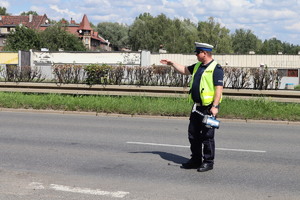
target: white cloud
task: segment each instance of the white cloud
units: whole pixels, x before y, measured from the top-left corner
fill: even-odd
[[[84,0],[83,3],[85,6],[90,7],[88,6],[97,7],[111,7],[111,5],[110,1],[106,0]]]
[[[1,1],[0,3],[0,7],[5,7],[7,10],[9,8],[10,4],[8,1]]]
[[[299,16],[296,12],[286,9],[282,9],[284,10],[276,10],[271,13],[273,19],[273,17],[276,19],[290,19],[299,17]]]
[[[189,8],[197,8],[199,5],[200,9],[202,7],[200,6],[198,1],[192,0],[186,0],[182,2],[183,6]]]
[[[166,0],[162,0],[162,2],[163,6],[164,6],[168,5],[168,1]]]
[[[117,21],[119,17],[119,16],[115,14],[111,14],[109,15],[100,15],[102,16],[98,15],[92,17],[92,19],[93,19],[100,22],[115,21]]]
[[[254,0],[254,4],[259,6],[260,5],[262,4],[264,0]]]
[[[30,10],[35,11],[39,14],[42,15],[46,14],[47,10],[45,7],[33,6],[32,7],[31,5]]]
[[[47,16],[51,19],[56,20],[61,20],[63,18],[67,19],[67,20],[72,18],[73,19],[77,22],[80,22],[82,20],[83,14],[81,12],[77,12],[77,13],[68,9],[62,9],[60,8],[56,5],[50,5],[49,8],[46,9],[49,11],[46,11]],[[48,10],[49,9],[50,7],[50,10]]]
[[[71,15],[75,15],[76,13],[71,11],[68,9],[61,9],[56,5],[50,5],[50,8],[60,14],[66,15],[64,14]]]
[[[299,31],[300,33],[300,22],[296,22],[298,23],[294,23],[290,25],[286,26],[285,25],[285,29],[293,31]],[[298,36],[299,38],[299,35]]]

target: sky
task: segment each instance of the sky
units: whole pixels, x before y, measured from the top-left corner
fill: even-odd
[[[237,28],[249,29],[261,40],[276,38],[281,41],[296,45],[300,45],[300,0],[205,0],[113,0],[0,0],[0,6],[6,8],[8,13],[14,15],[18,15],[23,12],[35,11],[40,15],[46,14],[52,20],[58,21],[63,18],[69,20],[73,19],[78,23],[80,23],[84,14],[86,14],[90,22],[96,25],[101,22],[116,22],[131,25],[134,21],[136,17],[145,12],[149,13],[154,17],[161,14],[165,14],[169,19],[189,19],[196,24],[200,21],[207,21],[209,17],[213,17],[215,21],[219,23],[234,33]]]

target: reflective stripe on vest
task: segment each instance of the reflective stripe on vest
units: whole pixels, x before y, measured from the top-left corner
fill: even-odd
[[[202,105],[207,106],[213,103],[215,92],[215,87],[213,81],[213,73],[217,63],[216,61],[213,61],[204,71],[201,77],[199,89],[200,91],[200,96],[202,103]],[[194,76],[196,73],[201,64],[201,62],[198,62],[195,66],[193,72],[191,81],[190,86],[190,92],[192,87],[194,79]],[[191,101],[192,99],[192,97],[190,93],[189,98]]]

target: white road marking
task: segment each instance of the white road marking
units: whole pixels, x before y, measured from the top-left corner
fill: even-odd
[[[61,185],[53,184],[49,184],[51,185],[47,188],[50,189],[57,191],[67,192],[85,194],[89,195],[108,196],[116,198],[124,198],[127,194],[128,196],[129,192],[119,191],[115,192],[103,191],[99,189],[82,188],[78,187],[73,187]],[[29,184],[29,187],[32,189],[38,189],[42,190],[43,189],[47,189],[42,183],[34,182],[33,182]]]
[[[134,144],[145,145],[158,146],[173,147],[188,148],[188,146],[178,145],[165,144],[151,143],[136,142],[125,142],[128,144]]]
[[[128,144],[146,145],[156,146],[173,147],[187,148],[191,148],[189,146],[179,145],[164,144],[152,143],[135,142],[125,142]],[[236,149],[220,148],[216,148],[216,150],[227,151],[245,152],[260,153],[266,153],[266,151],[260,150],[252,150],[240,149]]]
[[[95,190],[87,188],[73,187],[61,185],[52,184],[51,183],[50,188],[58,191],[62,191],[76,193],[86,194],[95,195],[105,196],[109,196],[117,198],[122,198],[126,196],[129,192],[120,191],[114,192],[103,191],[98,189]]]
[[[29,184],[29,187],[32,189],[38,190],[41,189],[45,189],[45,188],[42,183],[37,182],[33,182]]]
[[[266,153],[266,151],[260,150],[253,150],[239,149],[235,149],[221,148],[216,148],[216,150],[229,151],[245,152],[262,153]]]

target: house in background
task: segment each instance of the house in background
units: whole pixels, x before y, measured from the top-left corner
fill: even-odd
[[[87,49],[93,51],[98,50],[107,51],[111,51],[111,44],[91,28],[90,23],[86,15],[84,15],[81,23],[77,25],[73,19],[68,24],[65,20],[64,26],[65,25],[67,31],[75,35],[80,38]],[[46,15],[41,16],[31,15],[27,16],[0,16],[0,52],[5,45],[6,38],[9,32],[15,30],[16,26],[23,24],[26,27],[38,30],[44,30],[50,26],[51,26],[50,21]]]
[[[2,50],[5,45],[7,35],[12,31],[15,30],[16,26],[23,25],[29,28],[34,29],[41,29],[42,26],[47,27],[49,24],[49,20],[46,15],[40,16],[30,15],[28,16],[0,16],[0,50]]]
[[[70,23],[66,25],[67,31],[75,35],[80,38],[87,49],[92,51],[99,50],[110,51],[112,50],[111,45],[108,40],[106,40],[100,36],[98,32],[96,32],[92,29],[89,21],[86,15],[84,15],[82,20],[80,24],[76,24],[74,20],[71,19]]]

